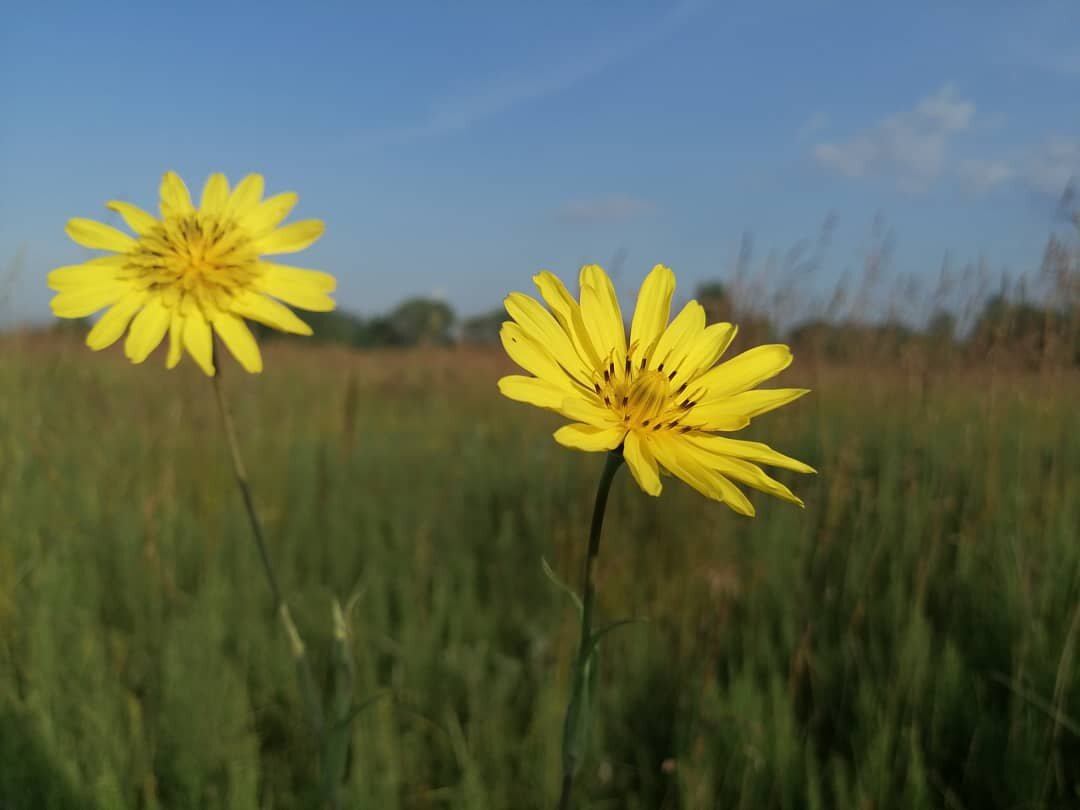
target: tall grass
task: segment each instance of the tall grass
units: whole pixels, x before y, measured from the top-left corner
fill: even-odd
[[[669,479],[661,499],[650,499],[621,477],[610,502],[598,585],[600,618],[651,617],[606,639],[593,741],[580,778],[582,804],[597,808],[1059,808],[1080,805],[1080,449],[1075,410],[1080,383],[1074,371],[1040,375],[955,370],[930,376],[797,363],[781,382],[815,389],[797,405],[758,420],[750,434],[818,467],[819,477],[789,476],[807,510],[759,499],[759,517],[745,520]],[[329,658],[331,597],[347,598],[358,695],[391,689],[355,723],[344,807],[538,809],[554,806],[566,672],[576,648],[576,614],[540,571],[542,555],[567,578],[576,578],[601,456],[567,452],[549,438],[558,421],[498,397],[499,356],[454,350],[373,354],[276,346],[261,377],[229,375],[230,395],[269,541],[317,665]],[[312,806],[313,757],[290,667],[232,482],[207,383],[191,365],[167,374],[156,359],[137,369],[115,354],[90,362],[78,342],[55,336],[0,345],[0,808],[284,808]]]

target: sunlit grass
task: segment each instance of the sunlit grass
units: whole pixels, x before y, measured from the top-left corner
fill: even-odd
[[[983,371],[915,376],[866,368],[830,369],[796,363],[783,383],[814,389],[798,408],[760,418],[745,438],[764,437],[821,471],[797,482],[807,510],[768,508],[751,522],[671,481],[663,499],[644,498],[625,480],[616,482],[608,512],[598,606],[602,620],[632,613],[652,618],[605,641],[602,696],[579,794],[598,808],[1063,807],[1080,801],[1080,442],[1076,429],[1077,375],[1006,375]],[[601,460],[564,452],[549,437],[561,420],[503,401],[493,383],[508,368],[498,355],[436,350],[383,355],[271,345],[262,378],[226,375],[258,503],[298,623],[322,662],[330,642],[329,597],[358,595],[351,617],[359,696],[389,687],[396,698],[375,704],[355,725],[345,807],[538,808],[554,804],[566,673],[576,645],[576,615],[540,572],[541,555],[574,580]],[[118,351],[89,365],[77,339],[8,339],[0,348],[0,800],[16,808],[285,808],[311,804],[302,786],[316,784],[299,697],[230,475],[214,409],[197,369],[131,368]]]

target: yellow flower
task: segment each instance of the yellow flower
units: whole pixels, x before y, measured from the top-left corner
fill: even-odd
[[[261,256],[297,252],[314,243],[325,231],[322,221],[306,220],[279,227],[299,199],[292,191],[263,199],[264,177],[250,174],[231,191],[224,175],[217,173],[207,178],[197,210],[184,183],[175,172],[165,173],[160,188],[160,219],[127,202],[111,201],[106,206],[120,215],[136,236],[95,221],[78,218],[69,221],[65,233],[80,246],[112,252],[79,265],[58,268],[49,273],[48,285],[59,293],[50,303],[56,317],[79,318],[109,308],[89,332],[86,344],[96,351],[114,344],[127,330],[125,353],[132,362],[141,363],[169,334],[167,368],[176,367],[185,348],[207,375],[215,374],[212,335],[214,331],[248,372],[262,371],[261,353],[244,318],[287,332],[309,336],[311,329],[280,301],[309,311],[330,311],[336,306],[328,294],[336,288],[335,278],[326,273],[263,262]]]
[[[763,444],[713,435],[743,428],[755,417],[807,394],[807,389],[751,390],[787,367],[793,358],[787,345],[762,345],[715,366],[737,332],[735,326],[723,322],[706,327],[704,308],[693,300],[668,324],[675,279],[671,269],[657,264],[642,284],[628,339],[613,284],[600,266],[590,265],[580,271],[580,305],[557,277],[545,270],[533,278],[550,311],[530,296],[512,292],[504,302],[512,321],[504,322],[500,337],[510,357],[533,376],[510,375],[499,380],[500,391],[509,398],[549,409],[576,421],[557,430],[553,436],[561,445],[587,451],[621,450],[639,487],[653,496],[661,494],[660,468],[678,477],[708,497],[727,503],[734,511],[753,516],[754,507],[733,480],[802,506],[802,501],[785,486],[767,475],[755,462],[807,473],[814,469]]]

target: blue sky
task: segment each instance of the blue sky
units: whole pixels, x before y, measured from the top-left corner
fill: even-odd
[[[0,32],[0,264],[18,253],[23,260],[13,308],[22,320],[48,317],[47,270],[86,256],[62,234],[69,216],[106,217],[103,202],[114,197],[152,207],[162,171],[175,168],[196,190],[211,171],[264,173],[269,191],[297,190],[302,198],[295,216],[324,218],[328,234],[294,263],[336,273],[343,308],[374,313],[412,294],[439,294],[465,314],[488,310],[542,267],[572,277],[580,264],[625,255],[620,281],[628,300],[653,262],[673,266],[685,297],[699,279],[729,276],[743,231],[752,231],[758,259],[814,236],[830,212],[837,222],[819,282],[827,286],[858,267],[879,213],[893,234],[892,269],[934,278],[947,250],[956,263],[982,258],[1014,273],[1035,268],[1055,220],[1055,204],[1070,177],[1080,171],[1080,3],[656,2],[462,2],[451,3],[344,3],[24,4]]]

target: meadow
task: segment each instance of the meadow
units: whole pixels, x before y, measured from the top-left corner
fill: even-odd
[[[827,364],[798,355],[775,385],[811,387],[813,393],[743,432],[818,468],[818,476],[776,474],[806,500],[805,510],[754,493],[758,517],[745,519],[668,478],[661,498],[648,498],[622,470],[615,482],[599,559],[599,617],[648,617],[605,637],[590,748],[579,782],[581,807],[619,809],[1080,808],[1080,379],[1076,371],[1026,372],[982,365],[913,373],[898,366]],[[578,625],[573,607],[542,573],[541,558],[576,586],[601,456],[561,449],[549,435],[563,420],[499,397],[494,380],[509,367],[501,352],[452,348],[366,351],[278,343],[267,347],[266,372],[249,377],[230,362],[223,374],[272,552],[320,679],[329,657],[332,597],[346,603],[357,698],[377,697],[353,724],[343,807],[496,810],[554,807],[559,777],[559,737]],[[232,476],[209,381],[189,361],[167,373],[159,354],[135,368],[115,349],[93,357],[78,337],[16,335],[0,341],[0,808],[37,808],[252,810],[313,806],[314,756],[290,663]]]

